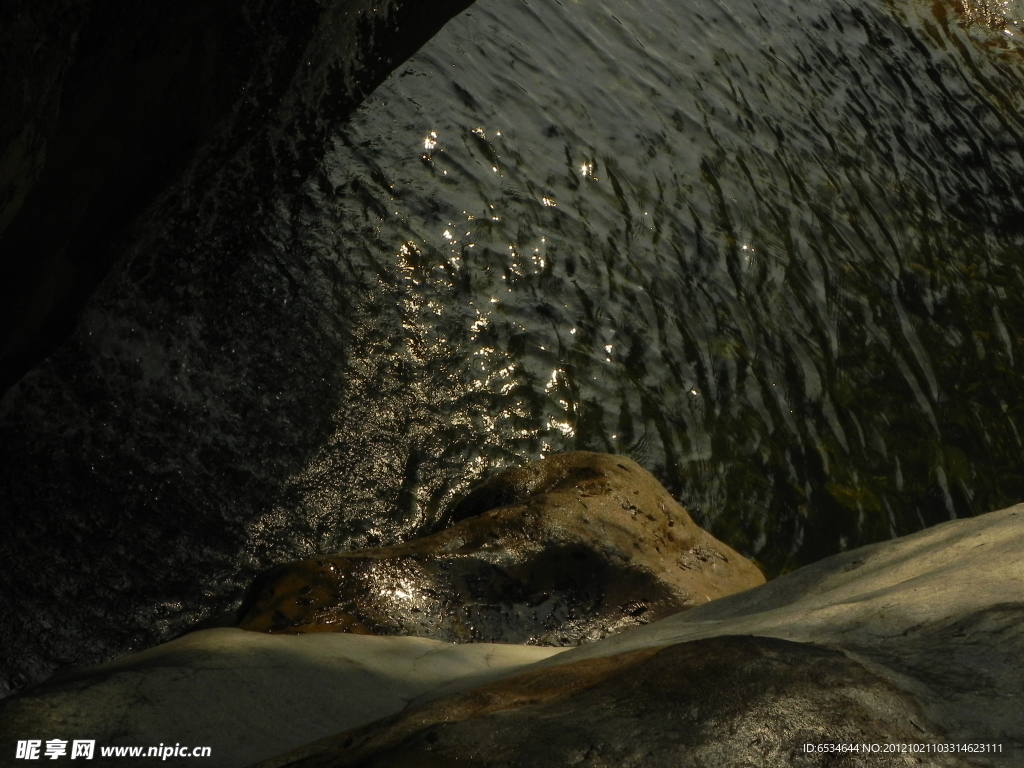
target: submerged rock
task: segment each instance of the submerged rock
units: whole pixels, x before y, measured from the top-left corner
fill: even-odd
[[[372,634],[411,634],[458,642],[504,642],[567,645],[596,639],[626,627],[646,623],[765,582],[756,566],[700,528],[652,475],[627,457],[573,451],[500,474],[470,494],[453,512],[454,525],[436,534],[396,546],[336,554],[282,565],[258,578],[240,611],[239,626],[249,630],[292,633],[338,631]]]
[[[202,631],[117,661],[68,673],[0,704],[0,765],[16,764],[14,742],[25,739],[96,740],[96,762],[103,763],[98,747],[174,744],[211,746],[211,755],[201,761],[208,768],[233,768],[303,745],[347,727],[354,727],[399,711],[413,698],[444,684],[475,686],[557,653],[557,649],[504,645],[448,645],[421,638],[381,638],[339,634],[293,637],[276,637],[229,628]]]
[[[744,593],[560,654],[508,679],[470,691],[437,690],[400,715],[328,739],[266,762],[261,768],[331,766],[465,765],[470,766],[664,766],[1019,765],[1024,763],[1024,601],[1024,504],[971,519],[949,522],[913,535],[837,555]],[[806,754],[803,744],[824,742],[855,744],[1000,744],[999,760],[972,754]]]

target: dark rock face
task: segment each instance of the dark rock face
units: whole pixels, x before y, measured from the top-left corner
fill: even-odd
[[[339,631],[373,634],[411,634],[458,642],[495,642],[564,645],[594,640],[628,626],[645,623],[763,583],[765,578],[753,564],[697,526],[687,513],[649,473],[627,457],[572,451],[499,474],[466,497],[453,512],[454,525],[434,535],[397,546],[344,553],[283,565],[259,577],[241,609],[239,627],[259,631],[293,633]]]
[[[455,13],[470,5],[468,0],[432,4],[429,12],[421,3],[370,3],[353,0],[282,2],[278,0],[187,0],[171,3],[140,3],[123,0],[55,0],[44,3],[7,0],[0,9],[0,44],[4,76],[0,96],[0,390],[5,390],[68,333],[86,300],[120,254],[118,242],[136,217],[188,169],[203,178],[267,129],[315,142],[324,124],[342,117]],[[266,170],[272,175],[287,158],[290,171],[300,172],[311,157],[289,151],[287,140]],[[296,81],[320,76],[319,97],[302,104],[294,101]],[[298,126],[279,123],[278,107],[290,100]]]
[[[37,3],[8,0],[0,6],[0,44],[4,75],[0,101],[0,194],[0,387],[5,389],[64,334],[92,293],[75,332],[45,362],[6,391],[0,411],[0,557],[0,603],[4,612],[27,618],[0,626],[0,692],[19,688],[63,666],[91,663],[168,638],[196,616],[177,615],[183,595],[192,606],[206,601],[196,571],[216,571],[245,548],[246,524],[324,438],[333,404],[331,376],[346,342],[316,314],[323,302],[295,300],[289,269],[305,269],[307,253],[295,252],[290,266],[266,253],[263,208],[305,178],[322,153],[316,150],[374,86],[468,3],[244,0],[150,3],[97,0]],[[115,260],[119,266],[93,292]]]
[[[892,766],[912,763],[902,755],[832,755],[803,753],[805,743],[902,743],[941,740],[908,693],[838,650],[764,637],[725,636],[659,648],[650,648],[526,673],[464,693],[436,700],[379,722],[333,737],[264,764],[308,768],[321,766],[391,768],[401,766],[558,767],[562,766],[672,768],[715,766]],[[929,766],[963,766],[963,760],[928,757]]]
[[[47,144],[52,137],[57,119],[63,77],[74,57],[83,20],[84,3],[74,0],[43,0],[34,3],[9,1],[0,4],[0,104],[0,234],[4,231],[21,206],[45,163]]]
[[[34,3],[6,2],[4,11],[12,31],[29,50],[8,49],[5,87],[8,91],[0,138],[11,140],[7,151],[19,155],[0,180],[7,191],[0,227],[0,388],[5,389],[67,332],[89,294],[118,256],[113,239],[180,174],[187,164],[211,148],[204,146],[220,126],[221,140],[235,149],[260,125],[256,113],[278,100],[315,28],[319,12],[311,3],[295,3],[288,10],[239,0],[173,3],[134,3],[117,0],[81,0],[41,10]],[[236,117],[249,123],[244,132],[219,125],[234,107],[241,111]]]

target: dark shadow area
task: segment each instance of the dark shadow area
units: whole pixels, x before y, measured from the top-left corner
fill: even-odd
[[[6,390],[48,354],[44,367],[6,393],[0,422],[0,511],[3,611],[36,619],[4,623],[0,688],[12,690],[67,665],[95,662],[165,637],[190,616],[173,617],[184,593],[203,603],[195,572],[232,568],[212,555],[244,549],[245,525],[325,439],[333,402],[331,380],[344,353],[344,339],[307,333],[321,324],[311,300],[288,302],[285,270],[304,268],[302,251],[289,266],[249,256],[264,247],[263,208],[311,173],[332,130],[398,65],[470,3],[466,0],[428,4],[267,0],[138,3],[113,0],[38,3],[4,0],[0,10],[3,85],[0,91],[0,137],[4,142],[0,181],[0,386]],[[61,389],[64,405],[35,410],[36,397],[50,398]],[[190,553],[164,571],[167,550]],[[262,395],[258,404],[237,394],[245,384]],[[80,325],[87,301],[99,323]],[[234,354],[240,335],[253,343]],[[214,490],[226,479],[233,491]]]

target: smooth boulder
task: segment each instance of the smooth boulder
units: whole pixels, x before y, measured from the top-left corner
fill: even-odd
[[[261,768],[332,766],[466,765],[597,766],[804,766],[965,765],[1024,766],[1024,504],[970,519],[951,521],[913,535],[836,555],[752,590],[563,653],[508,678],[471,691],[434,690],[401,714],[321,741],[264,763]],[[878,744],[880,752],[806,752],[805,743]],[[977,745],[1002,754],[958,751],[957,745]],[[934,751],[884,752],[901,744]]]
[[[315,766],[385,768],[449,766],[558,768],[577,765],[592,767],[701,768],[705,766],[850,765],[837,759],[844,756],[807,751],[806,744],[906,743],[941,739],[911,696],[883,677],[839,651],[769,638],[731,636],[584,660],[541,671],[533,671],[427,704],[297,751],[285,761],[270,761],[261,767],[311,768]],[[879,753],[864,761],[878,768],[908,764],[905,755]],[[937,757],[928,763],[937,766],[968,766],[962,759]]]
[[[273,633],[344,632],[385,635],[415,635],[456,642],[492,642],[569,645],[592,641],[631,626],[647,623],[765,582],[758,567],[697,526],[684,508],[644,469],[626,457],[585,452],[560,454],[500,474],[467,496],[452,512],[452,525],[436,534],[395,546],[341,553],[285,564],[258,577],[240,611],[240,628]]]
[[[400,711],[411,700],[444,684],[475,686],[557,653],[560,649],[484,644],[454,646],[420,638],[383,638],[341,634],[280,637],[227,628],[201,631],[110,663],[68,673],[0,703],[0,765],[24,765],[14,757],[16,741],[30,739],[96,740],[96,750],[92,764],[123,763],[125,758],[103,758],[99,749],[106,746],[156,746],[160,744],[211,747],[211,755],[200,760],[208,768],[235,768],[293,749],[347,727],[354,727]],[[169,762],[190,762],[191,758],[170,758]]]

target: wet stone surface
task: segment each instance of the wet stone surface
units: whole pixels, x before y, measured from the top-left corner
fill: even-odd
[[[699,528],[653,476],[626,457],[574,451],[501,473],[468,495],[452,512],[452,525],[438,533],[400,545],[342,553],[285,564],[259,576],[240,610],[239,627],[278,634],[335,631],[366,634],[415,635],[457,642],[499,642],[568,645],[592,640],[764,583],[764,577],[752,563]]]

